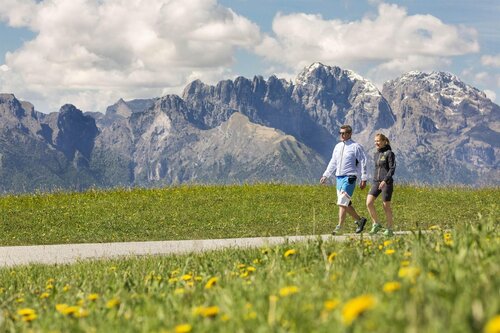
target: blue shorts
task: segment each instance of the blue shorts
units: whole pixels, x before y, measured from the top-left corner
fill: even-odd
[[[351,204],[350,200],[354,192],[356,184],[356,176],[337,176],[336,179],[337,198],[338,198],[337,204],[343,206],[347,206]]]

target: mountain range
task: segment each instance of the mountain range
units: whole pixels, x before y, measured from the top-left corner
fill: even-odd
[[[106,112],[84,112],[69,104],[50,114],[39,113],[29,102],[19,100],[12,94],[0,94],[0,192],[11,192],[60,189],[82,190],[90,187],[143,186],[161,186],[186,183],[230,183],[263,182],[316,183],[328,163],[342,123],[353,126],[353,138],[366,148],[371,172],[374,134],[381,132],[388,136],[397,158],[396,182],[425,184],[500,185],[500,171],[498,159],[500,140],[500,108],[482,92],[447,72],[410,72],[385,83],[381,92],[374,84],[352,71],[315,62],[299,73],[293,82],[272,76],[267,79],[256,75],[252,80],[242,77],[209,85],[197,80],[187,85],[181,96],[169,95],[157,98],[126,101],[120,100],[107,108]]]

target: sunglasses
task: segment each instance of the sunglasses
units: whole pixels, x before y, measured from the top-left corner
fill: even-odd
[[[351,132],[339,132],[340,135],[348,134]]]

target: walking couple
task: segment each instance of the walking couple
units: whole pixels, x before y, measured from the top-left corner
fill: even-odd
[[[352,128],[348,125],[342,125],[339,132],[342,140],[335,147],[333,151],[332,157],[323,175],[320,180],[320,184],[325,184],[334,173],[336,177],[337,199],[337,204],[339,207],[339,222],[333,232],[334,236],[340,234],[346,218],[346,213],[353,217],[357,226],[356,233],[363,232],[367,219],[358,215],[352,204],[351,199],[356,185],[357,175],[361,174],[360,190],[366,187],[367,174],[366,171],[366,156],[362,146],[351,139],[352,133]],[[391,205],[391,201],[393,190],[393,177],[396,165],[395,156],[391,149],[389,141],[385,135],[379,133],[375,135],[374,143],[377,149],[374,157],[375,169],[372,185],[366,200],[367,209],[372,219],[373,223],[370,233],[373,235],[383,229],[378,219],[374,204],[377,197],[382,193],[383,207],[386,215],[387,225],[384,235],[389,236],[393,236],[393,217]]]

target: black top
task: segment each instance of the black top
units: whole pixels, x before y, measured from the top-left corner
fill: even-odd
[[[378,150],[374,155],[375,167],[374,180],[379,182],[384,181],[390,185],[393,181],[393,176],[395,171],[396,165],[395,155],[392,151],[390,145],[386,145]]]

